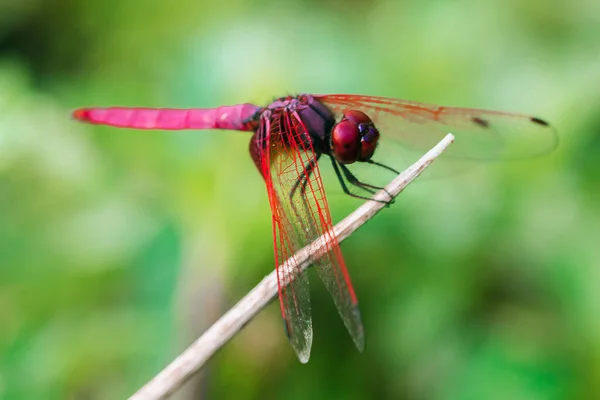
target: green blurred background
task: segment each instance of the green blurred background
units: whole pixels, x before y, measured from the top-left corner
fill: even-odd
[[[341,245],[361,304],[367,342],[365,353],[357,352],[323,286],[315,278],[312,288],[315,337],[311,362],[301,366],[287,342],[277,306],[274,302],[214,357],[205,369],[173,398],[298,399],[600,399],[600,3],[596,0],[510,0],[502,1],[296,0],[167,1],[145,0],[0,0],[0,399],[106,399],[127,397],[154,375],[273,268],[270,213],[264,186],[247,153],[249,134],[234,132],[141,132],[87,126],[70,121],[70,109],[88,105],[207,107],[245,102],[267,103],[277,96],[300,92],[372,94],[434,103],[529,113],[550,120],[561,133],[561,146],[553,154],[521,163],[486,166],[445,179],[424,180],[410,187],[396,202]],[[361,203],[342,195],[334,181],[326,182],[335,222]]]

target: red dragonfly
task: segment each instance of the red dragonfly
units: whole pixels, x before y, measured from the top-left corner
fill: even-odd
[[[355,95],[300,95],[279,98],[266,107],[246,104],[205,109],[161,109],[116,107],[79,109],[73,112],[74,118],[88,123],[128,128],[173,130],[190,129],[223,129],[254,132],[250,142],[250,155],[265,181],[272,214],[273,234],[280,304],[287,334],[292,346],[301,362],[308,362],[312,341],[312,324],[308,277],[300,272],[293,256],[295,252],[322,235],[328,235],[328,252],[315,262],[318,274],[331,294],[341,317],[359,351],[364,350],[364,332],[355,292],[338,242],[331,232],[333,226],[318,164],[319,158],[327,155],[344,192],[355,197],[364,198],[382,187],[361,180],[348,168],[350,164],[360,163],[397,173],[396,167],[375,158],[391,152],[391,163],[398,161],[395,144],[406,149],[427,150],[449,133],[453,133],[456,139],[449,156],[465,159],[510,159],[539,154],[552,150],[559,143],[556,131],[544,120],[531,116],[473,109],[436,106],[396,99]],[[286,272],[279,265],[289,258]]]

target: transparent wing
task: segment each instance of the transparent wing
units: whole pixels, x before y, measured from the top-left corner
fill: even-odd
[[[337,239],[331,232],[333,226],[317,162],[317,156],[304,126],[299,116],[295,113],[283,111],[278,118],[274,118],[270,130],[269,158],[272,187],[272,206],[276,205],[277,214],[276,223],[279,232],[284,232],[280,237],[277,248],[281,254],[284,250],[292,254],[322,235],[327,234],[327,252],[314,261],[318,274],[331,294],[338,310],[357,347],[362,351],[364,347],[364,334],[356,296]],[[283,279],[284,272],[290,272],[294,279],[288,289],[279,292],[285,319],[290,322],[286,324],[293,344],[296,339],[297,332],[289,332],[295,326],[310,326],[305,321],[310,319],[310,304],[308,300],[308,283],[304,274],[300,274],[295,271],[281,271],[280,282],[289,283]],[[301,296],[300,302],[296,301]]]
[[[380,131],[380,144],[375,154],[375,158],[398,145],[407,150],[422,152],[431,148],[447,134],[452,133],[456,138],[454,143],[443,156],[467,160],[507,160],[522,159],[547,153],[557,147],[559,141],[557,131],[540,118],[525,115],[475,109],[438,106],[389,98],[352,95],[319,95],[313,97],[329,107],[336,115],[336,120],[340,119],[343,111],[347,109],[358,109],[370,116]]]
[[[287,335],[293,348],[301,362],[305,364],[309,360],[313,336],[310,297],[308,275],[300,273],[298,262],[293,255],[298,248],[296,244],[297,240],[292,228],[292,223],[287,217],[283,209],[283,205],[277,198],[277,194],[269,188],[273,218],[273,227],[275,254],[275,260],[277,268],[278,287],[281,309]],[[280,264],[289,260],[284,266]]]
[[[309,360],[312,341],[312,324],[308,275],[300,273],[298,262],[294,257],[295,252],[302,247],[302,240],[296,228],[298,224],[290,215],[284,189],[280,187],[280,169],[286,158],[286,149],[277,126],[272,126],[270,120],[266,119],[261,121],[260,129],[251,140],[250,152],[254,160],[265,180],[272,214],[273,234],[275,261],[277,271],[278,289],[281,311],[287,335],[293,348],[301,362],[305,363]]]

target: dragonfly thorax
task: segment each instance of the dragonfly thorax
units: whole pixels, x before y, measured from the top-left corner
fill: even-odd
[[[362,111],[352,109],[344,111],[342,119],[336,123],[335,114],[325,105],[310,95],[303,94],[296,97],[290,96],[278,99],[261,112],[263,117],[277,122],[284,113],[296,114],[303,126],[302,134],[297,137],[306,140],[310,140],[317,153],[326,154],[333,157],[341,164],[351,164],[357,162],[369,162],[373,156],[378,143],[380,134],[370,117]],[[274,129],[280,130],[284,124],[279,123]]]

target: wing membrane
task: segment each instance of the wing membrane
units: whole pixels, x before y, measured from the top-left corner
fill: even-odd
[[[557,147],[559,141],[557,132],[551,126],[541,119],[525,115],[468,108],[446,107],[381,97],[350,95],[323,95],[314,97],[326,104],[336,115],[338,121],[344,109],[360,109],[372,118],[381,133],[381,147],[387,147],[391,141],[396,141],[406,148],[418,151],[425,151],[431,148],[447,134],[452,133],[456,138],[455,142],[444,156],[475,160],[521,159],[546,153]]]
[[[286,111],[272,120],[273,125],[269,129],[269,156],[270,196],[274,219],[274,226],[278,233],[276,251],[281,257],[290,256],[322,235],[326,235],[327,251],[313,262],[317,269],[318,274],[331,294],[338,310],[357,347],[362,351],[364,347],[364,334],[356,296],[337,239],[331,231],[333,226],[317,162],[318,157],[314,150],[306,129],[297,113]],[[310,328],[310,303],[308,299],[308,282],[305,275],[295,271],[277,271],[280,282],[280,297],[284,317],[290,338],[299,355],[306,349],[301,340],[308,335],[305,328]],[[285,276],[292,277],[291,283]],[[292,268],[298,268],[296,262]]]
[[[285,196],[285,192],[280,186],[282,170],[293,168],[293,160],[289,159],[282,137],[278,132],[278,125],[271,126],[271,120],[265,119],[262,123],[258,134],[262,141],[256,144],[256,148],[250,150],[254,158],[257,153],[255,160],[260,168],[266,183],[272,216],[275,262],[277,270],[278,288],[281,310],[287,335],[293,348],[301,362],[305,363],[309,360],[312,341],[312,324],[309,285],[307,274],[301,274],[298,263],[293,254],[302,247],[302,239],[297,229],[298,221],[294,221],[289,212],[290,205]]]

